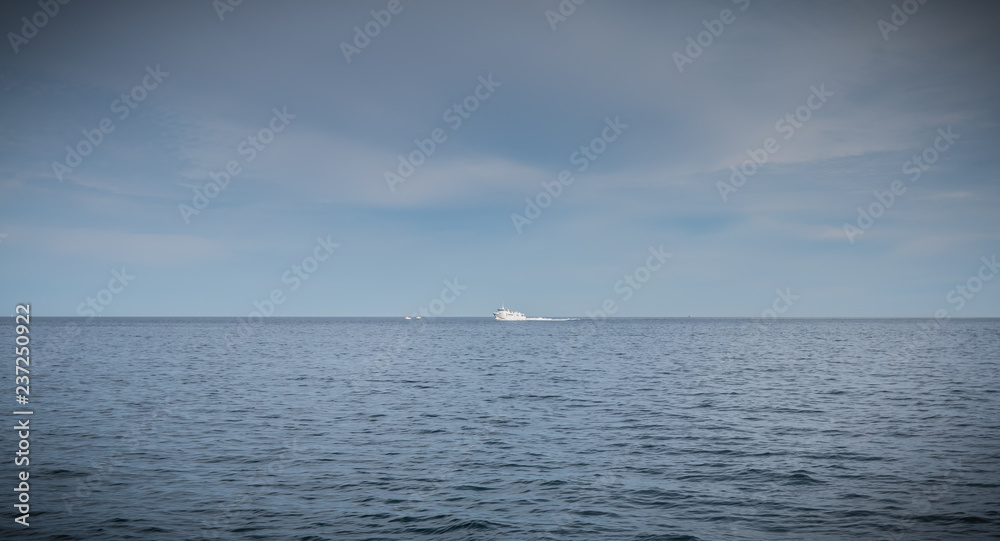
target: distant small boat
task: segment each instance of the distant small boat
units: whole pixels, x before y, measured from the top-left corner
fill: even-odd
[[[503,304],[502,304],[501,308],[494,312],[495,320],[502,321],[522,321],[527,319],[523,313],[509,310],[505,308]]]
[[[421,319],[421,316],[416,316],[416,319]]]
[[[408,316],[407,316],[403,319],[409,320],[412,318]]]

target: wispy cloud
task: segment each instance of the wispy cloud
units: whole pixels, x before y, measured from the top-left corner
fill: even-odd
[[[30,237],[46,250],[59,254],[89,259],[104,260],[113,263],[132,263],[144,265],[171,267],[222,259],[232,250],[220,242],[190,235],[129,233],[111,230],[79,228],[75,229],[48,229],[30,232]]]
[[[301,313],[346,314],[397,309],[398,298],[455,273],[476,284],[464,303],[514,290],[549,306],[538,313],[575,313],[606,294],[607,276],[629,271],[631,248],[663,243],[675,254],[673,277],[628,306],[637,314],[754,313],[742,292],[806,282],[816,289],[800,310],[832,315],[851,306],[869,315],[881,305],[919,315],[921,305],[877,285],[903,271],[928,296],[948,265],[993,249],[998,231],[997,132],[996,5],[930,2],[886,42],[876,23],[890,12],[888,4],[865,2],[813,3],[725,2],[586,3],[553,33],[543,4],[414,3],[348,64],[339,47],[370,17],[370,7],[346,3],[242,5],[222,23],[207,5],[114,3],[68,8],[17,54],[0,55],[0,231],[7,232],[0,272],[18,278],[0,287],[0,297],[13,296],[11,284],[44,298],[51,277],[26,273],[9,255],[52,267],[66,262],[126,263],[170,270],[189,265],[219,276],[245,276],[295,255],[289,246],[310,245],[318,234],[339,233],[342,256],[310,284],[328,298],[299,298]],[[60,183],[50,166],[111,113],[110,104],[135,88],[147,66],[159,64],[172,75]],[[681,74],[670,58],[726,7],[737,17]],[[943,126],[954,126],[963,138],[915,182],[903,170]],[[178,209],[233,159],[242,170],[192,223],[185,223]],[[519,212],[565,169],[576,177],[522,235],[511,226],[511,214]],[[405,181],[390,189],[384,177],[422,139],[442,126],[449,136]],[[619,115],[630,125],[626,132],[582,172],[571,156],[601,135],[603,119]],[[477,77],[491,73],[504,85],[452,131],[443,115],[476,91]],[[857,220],[897,178],[907,188],[853,244],[842,227]],[[718,187],[771,137],[780,146],[724,201]],[[298,116],[250,161],[239,147],[266,129],[274,107]],[[163,271],[162,298],[147,301],[167,305],[172,292],[197,287]],[[14,21],[38,7],[14,2],[0,7],[0,19]],[[222,299],[216,290],[197,290],[202,313]],[[825,87],[833,96],[806,112],[814,87]],[[787,139],[777,123],[808,113]],[[67,270],[63,280],[70,289],[92,290]],[[480,314],[480,307],[456,307],[453,315]]]

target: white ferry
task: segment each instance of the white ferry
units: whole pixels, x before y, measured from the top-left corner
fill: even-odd
[[[495,319],[499,321],[522,321],[527,319],[523,313],[509,310],[505,308],[502,303],[501,308],[494,312]]]

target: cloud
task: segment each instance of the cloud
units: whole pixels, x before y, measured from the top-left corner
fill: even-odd
[[[440,281],[410,269],[449,273],[465,259],[527,261],[536,269],[583,268],[574,279],[615,274],[651,242],[686,248],[688,306],[662,303],[683,313],[706,299],[722,313],[740,312],[718,284],[763,285],[765,295],[806,268],[817,268],[817,291],[839,291],[858,267],[873,284],[903,268],[913,270],[915,288],[939,279],[935,271],[910,259],[959,250],[982,253],[996,242],[996,69],[996,7],[929,2],[886,42],[875,21],[890,15],[889,5],[858,1],[833,3],[761,2],[689,2],[585,3],[553,32],[544,15],[558,0],[544,2],[410,4],[348,65],[339,47],[370,19],[371,6],[350,3],[242,4],[221,23],[209,5],[109,3],[64,12],[16,55],[1,55],[0,215],[11,238],[2,247],[65,262],[94,260],[169,267],[204,263],[204,271],[230,275],[267,266],[289,247],[339,229],[345,246],[366,246],[371,252],[336,262],[358,284],[373,284],[372,262],[388,244],[406,252],[406,271],[386,275],[402,291]],[[158,64],[172,75],[61,184],[52,178],[52,163],[111,111],[109,105],[141,80],[146,66]],[[905,161],[932,142],[938,127],[952,124],[963,139],[852,245],[841,228],[899,177]],[[177,208],[232,159],[243,169],[190,225],[183,222]],[[520,236],[509,217],[567,168],[577,177]],[[604,118],[619,115],[630,128],[582,174],[569,155],[601,133]],[[724,202],[716,185],[770,136],[782,147]],[[437,127],[449,134],[411,177],[391,191],[384,175]],[[681,74],[671,58],[725,7],[737,16]],[[492,73],[503,85],[455,131],[441,114],[475,89],[479,76]],[[268,126],[272,109],[285,107],[298,117],[250,162],[237,145]],[[787,141],[774,125],[807,102],[812,87],[824,85],[835,94]],[[533,290],[533,274],[484,264],[463,274],[484,285],[509,280],[511,289]],[[370,297],[341,305],[346,314],[396,301],[382,288],[360,288]],[[46,279],[7,263],[16,285],[51,297]],[[183,288],[181,273],[165,272],[160,304],[169,306],[171,292]],[[909,301],[882,290],[858,310]],[[31,3],[0,7],[11,21],[38,9]],[[564,290],[564,300],[605,294],[587,291],[580,281]],[[305,311],[328,313],[330,299],[321,299]],[[699,289],[696,282],[708,274],[716,282]],[[204,307],[221,299],[208,290]],[[66,268],[67,286],[77,277]]]
[[[936,200],[941,199],[965,199],[974,197],[974,193],[970,191],[954,191],[950,192],[940,192],[923,197],[926,199]]]
[[[221,259],[229,252],[224,245],[216,241],[190,235],[129,233],[111,230],[79,228],[69,229],[51,229],[30,231],[33,242],[40,242],[48,250],[60,255],[71,255],[103,260],[116,263],[127,263],[158,266],[180,266],[188,264]]]

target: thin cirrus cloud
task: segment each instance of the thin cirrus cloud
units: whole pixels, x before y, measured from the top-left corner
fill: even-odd
[[[70,229],[53,229],[24,232],[27,241],[36,242],[47,251],[74,259],[81,258],[102,260],[114,264],[127,263],[141,265],[173,267],[208,260],[225,258],[227,250],[222,243],[190,235],[172,234],[152,234],[130,233],[120,231],[82,228]]]
[[[0,269],[37,297],[49,295],[44,278],[19,271],[13,258],[79,262],[94,267],[90,273],[67,273],[61,291],[90,292],[101,268],[126,263],[163,282],[130,290],[118,309],[145,314],[228,315],[243,291],[231,283],[224,300],[210,285],[236,275],[247,281],[247,303],[320,235],[336,234],[344,257],[321,271],[288,315],[387,315],[410,312],[439,281],[460,273],[478,303],[498,296],[534,313],[579,314],[612,293],[611,286],[650,245],[666,244],[678,256],[620,315],[758,315],[776,286],[804,288],[794,315],[925,315],[938,308],[943,276],[961,275],[981,257],[996,252],[997,159],[996,8],[992,4],[928,2],[885,40],[876,21],[890,17],[891,2],[803,3],[766,1],[584,3],[554,30],[544,14],[559,1],[494,4],[411,2],[348,63],[340,47],[385,4],[240,4],[221,21],[210,3],[139,4],[124,2],[67,5],[18,52],[1,55],[0,201]],[[115,130],[60,183],[51,166],[104,117],[115,118]],[[907,189],[853,244],[844,232],[894,179],[905,179]],[[110,105],[157,65],[171,74],[124,120],[113,116]],[[909,181],[902,168],[949,125],[962,137],[916,181]],[[448,135],[406,181],[390,189],[384,177],[437,128]],[[234,159],[242,171],[188,222],[179,209]],[[674,57],[725,8],[736,16],[691,63],[678,70]],[[442,114],[475,92],[479,77],[491,76],[503,84],[454,130]],[[719,186],[771,136],[781,145],[738,189],[722,198]],[[630,126],[581,171],[572,154],[600,136],[605,119],[617,117]],[[512,220],[566,169],[575,177],[520,233]],[[297,115],[251,162],[238,148],[267,127],[275,107]],[[834,93],[786,140],[775,124],[804,105],[815,86]],[[16,21],[38,9],[32,2],[9,2],[0,9],[0,21]],[[486,308],[460,299],[447,315],[481,315]],[[961,315],[991,314],[989,289]],[[334,302],[350,281],[381,284]],[[910,298],[879,284],[907,275]],[[181,283],[162,269],[184,269],[207,279]],[[509,273],[489,261],[524,262],[533,271]],[[176,313],[176,294],[183,289],[189,313]]]

